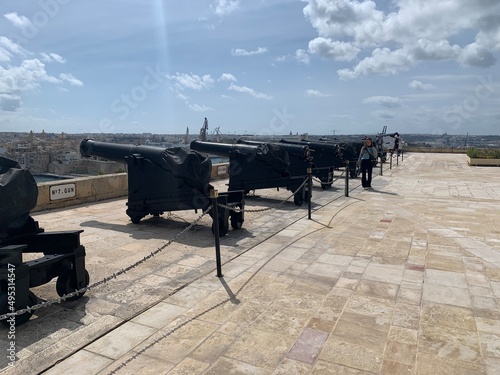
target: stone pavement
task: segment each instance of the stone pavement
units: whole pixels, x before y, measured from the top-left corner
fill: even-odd
[[[216,278],[213,243],[207,218],[158,256],[102,287],[89,291],[82,299],[37,310],[31,321],[16,330],[18,358],[15,368],[7,368],[6,358],[0,358],[1,374],[198,374],[435,374],[500,374],[500,230],[497,223],[500,216],[500,174],[497,167],[468,167],[465,155],[435,154],[410,154],[395,167],[374,178],[374,191],[360,189],[358,180],[351,180],[350,197],[343,197],[343,179],[336,181],[332,190],[314,189],[312,221],[307,219],[307,210],[285,203],[268,211],[246,215],[244,228],[221,239],[224,278]],[[38,214],[34,216],[46,230],[83,228],[82,241],[87,251],[87,265],[92,283],[135,262],[165,243],[197,216],[192,213],[179,213],[167,218],[152,218],[133,226],[125,215],[124,199]],[[248,199],[247,208],[267,207],[288,196],[287,192],[262,192],[263,197]],[[54,298],[54,282],[33,290],[40,300]],[[0,345],[7,345],[6,328],[0,328]]]

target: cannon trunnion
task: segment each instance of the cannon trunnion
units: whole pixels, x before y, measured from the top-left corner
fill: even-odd
[[[33,218],[28,214],[36,205],[38,190],[35,180],[29,171],[20,167],[18,163],[10,159],[0,157],[0,315],[33,306],[37,303],[37,298],[30,288],[45,284],[57,277],[56,288],[57,294],[61,297],[89,285],[89,275],[85,268],[85,248],[80,243],[80,234],[84,230],[45,232]],[[13,317],[15,325],[23,324],[29,320],[33,313],[32,311]],[[23,254],[43,253],[41,258],[23,262]],[[84,291],[66,299],[73,300],[82,298]],[[10,325],[10,320],[1,320],[1,324]]]
[[[212,161],[197,152],[178,147],[164,149],[159,147],[115,144],[84,139],[80,145],[81,155],[85,157],[95,156],[119,162],[126,163],[128,176],[128,198],[126,214],[130,217],[132,222],[138,224],[142,218],[148,215],[159,216],[165,212],[197,209],[206,210],[211,204],[210,192],[215,188],[210,184]],[[228,233],[229,221],[234,230],[240,228],[243,222],[243,212],[238,212],[220,207],[218,211],[219,228],[221,237]],[[231,207],[244,208],[244,199],[242,191],[231,191],[219,194],[217,201],[221,204]]]
[[[195,140],[190,143],[190,148],[199,152],[221,156],[229,158],[229,190],[243,190],[246,194],[251,190],[282,187],[294,192],[300,188],[307,176],[306,167],[302,168],[303,164],[292,164],[290,159],[299,157],[290,153],[281,145],[265,143],[245,144],[241,143],[235,144],[214,143]],[[303,188],[295,194],[294,199],[295,205],[301,206],[305,200],[307,189]],[[298,146],[296,152],[305,156],[305,150]]]

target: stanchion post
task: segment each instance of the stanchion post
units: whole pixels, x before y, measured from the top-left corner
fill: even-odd
[[[390,159],[390,169],[392,169],[392,164],[393,154],[391,154]]]
[[[307,167],[308,179],[308,219],[311,219],[311,214],[312,188],[312,167],[310,164],[308,168]]]
[[[399,163],[399,153],[397,153],[397,157],[396,164],[398,167]]]
[[[219,228],[218,209],[218,190],[210,190],[210,195],[212,199],[212,215],[214,227],[214,231],[215,245],[216,255],[217,277],[223,277],[222,270],[221,262],[220,247]]]
[[[383,174],[383,161],[381,156],[380,158],[380,176],[384,175]]]
[[[345,175],[345,197],[349,197],[349,180],[350,166],[349,168],[350,161],[348,160],[346,160]]]
[[[401,152],[402,161],[404,161],[404,149],[402,149]]]

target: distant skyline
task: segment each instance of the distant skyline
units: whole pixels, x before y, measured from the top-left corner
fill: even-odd
[[[223,134],[248,134],[261,135],[303,133],[329,135],[379,133],[385,125],[389,132],[435,134],[500,135],[500,2],[496,0],[391,0],[363,1],[341,0],[275,0],[147,1],[3,0],[0,4],[0,132],[97,133],[131,133],[184,134],[188,126],[191,134],[197,134],[207,116],[211,134],[217,126]]]

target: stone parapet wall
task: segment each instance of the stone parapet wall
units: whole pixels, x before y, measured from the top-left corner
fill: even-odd
[[[83,177],[72,179],[60,180],[42,183],[38,184],[38,196],[37,205],[33,211],[40,211],[49,209],[60,208],[97,201],[127,196],[128,190],[128,181],[126,172],[108,175]]]

